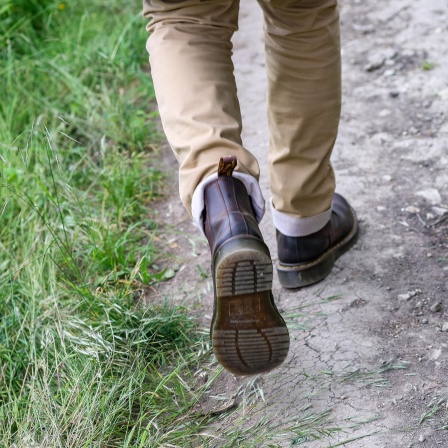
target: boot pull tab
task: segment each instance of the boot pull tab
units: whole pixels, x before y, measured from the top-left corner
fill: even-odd
[[[220,159],[220,160],[218,168],[218,177],[228,177],[232,176],[234,170],[237,165],[237,160],[236,156],[230,155]]]

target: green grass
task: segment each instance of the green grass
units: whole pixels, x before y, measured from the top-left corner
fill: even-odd
[[[203,391],[194,376],[203,353],[210,353],[187,310],[178,305],[141,306],[147,285],[169,277],[169,271],[155,266],[158,253],[153,241],[156,230],[155,209],[163,188],[163,174],[153,167],[156,136],[152,111],[154,94],[150,78],[146,71],[145,32],[139,9],[122,0],[68,2],[3,0],[0,4],[0,278],[0,443],[1,447],[116,447],[161,446],[169,442],[183,447],[197,428],[187,429],[195,414],[190,412]]]
[[[425,71],[429,71],[433,70],[436,66],[436,64],[430,61],[424,60],[421,65],[421,69]]]

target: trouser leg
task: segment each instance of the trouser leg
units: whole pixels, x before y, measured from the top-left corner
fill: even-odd
[[[162,123],[167,138],[180,164],[179,179],[181,200],[190,214],[193,194],[198,184],[216,171],[219,158],[228,154],[235,155],[238,160],[237,171],[258,179],[259,173],[258,163],[251,153],[243,148],[241,140],[241,115],[234,76],[234,67],[231,59],[232,51],[231,36],[238,26],[238,0],[194,0],[174,1],[144,0],[144,15],[151,19],[148,29],[151,33],[147,43],[153,80]]]
[[[270,144],[269,163],[274,222],[277,228],[282,227],[284,233],[296,236],[312,233],[324,226],[330,217],[330,209],[335,187],[335,180],[330,158],[337,134],[340,115],[341,94],[339,21],[337,0],[258,0],[264,11],[266,58],[268,85],[268,117],[271,137]]]

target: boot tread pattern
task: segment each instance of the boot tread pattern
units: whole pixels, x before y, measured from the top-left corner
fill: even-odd
[[[273,269],[270,260],[267,262],[262,261],[242,262],[235,262],[232,266],[221,269],[217,272],[216,284],[218,297],[224,297],[237,295],[247,293],[266,291],[272,289]]]
[[[260,373],[270,370],[283,362],[287,355],[289,348],[289,334],[286,327],[274,327],[263,329],[246,331],[242,330],[216,330],[213,339],[213,346],[216,353],[219,353],[219,360],[222,365],[232,371],[237,370],[239,375]]]

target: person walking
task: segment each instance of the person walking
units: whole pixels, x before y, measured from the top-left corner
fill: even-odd
[[[259,184],[259,168],[257,160],[241,142],[241,115],[234,75],[231,37],[238,28],[239,0],[143,0],[143,15],[150,20],[147,27],[150,34],[147,43],[153,81],[163,129],[179,163],[179,189],[182,202],[198,228],[207,238],[211,250],[214,291],[214,308],[210,331],[215,355],[223,366],[236,375],[250,375],[271,370],[285,361],[289,348],[289,334],[285,323],[276,307],[272,293],[273,268],[270,254],[258,226],[264,214],[265,202]],[[335,178],[330,159],[338,131],[341,103],[341,74],[338,0],[257,0],[264,13],[264,38],[268,86],[269,170],[273,222],[276,229],[278,257],[277,272],[281,285],[286,288],[300,288],[321,281],[330,273],[336,259],[356,243],[358,224],[355,212],[344,198],[335,192]]]

